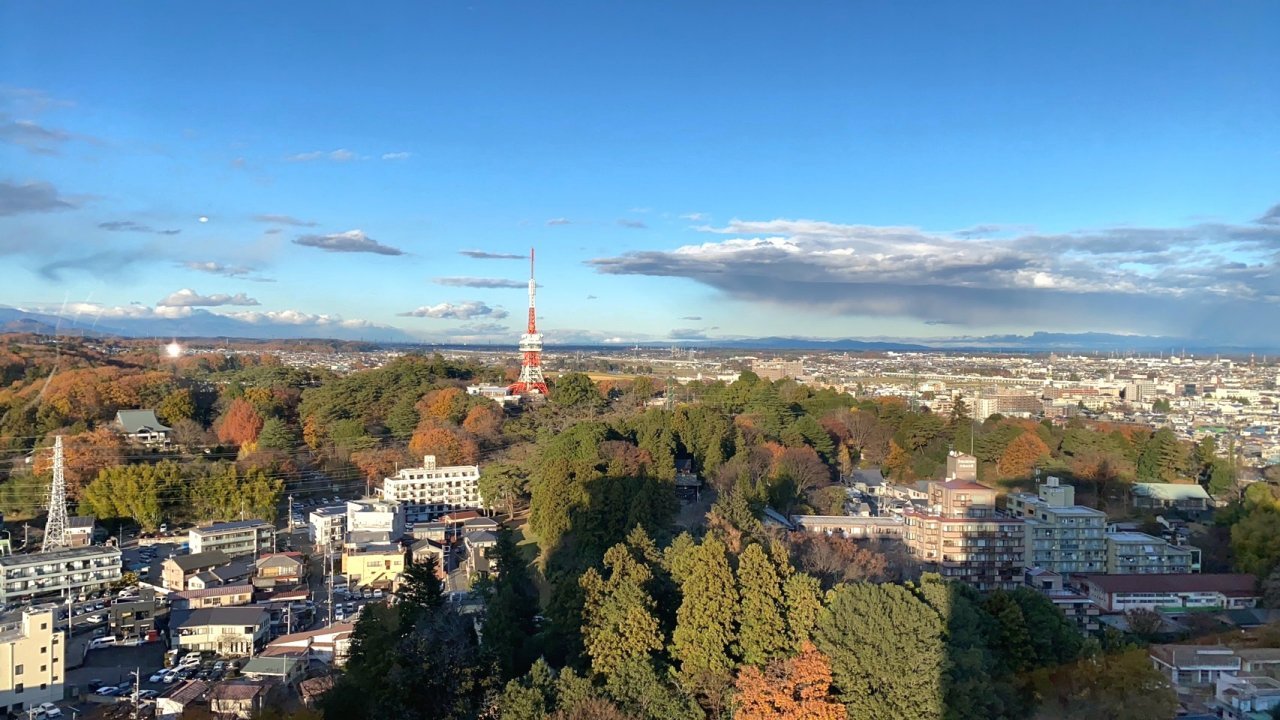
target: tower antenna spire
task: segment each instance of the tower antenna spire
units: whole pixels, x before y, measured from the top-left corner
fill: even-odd
[[[48,506],[48,514],[41,551],[48,552],[67,547],[65,536],[67,521],[66,492],[64,465],[63,437],[59,434],[55,439],[53,465],[53,473]]]
[[[535,266],[535,252],[531,247],[530,256],[529,302],[527,332],[522,335],[519,345],[522,359],[520,376],[509,388],[512,394],[521,395],[539,395],[545,397],[549,395],[549,390],[545,381],[541,366],[542,336],[537,330],[535,297],[536,293]]]

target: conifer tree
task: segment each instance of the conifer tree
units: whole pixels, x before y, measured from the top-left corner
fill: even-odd
[[[677,614],[677,623],[672,640],[672,655],[679,662],[682,675],[694,684],[706,684],[709,678],[728,678],[735,664],[730,652],[735,640],[734,626],[738,607],[738,597],[724,544],[709,535],[690,555],[691,564],[681,579],[683,600]]]
[[[579,579],[585,595],[582,632],[585,649],[596,673],[607,676],[615,672],[620,665],[631,659],[648,660],[650,654],[661,650],[664,644],[659,622],[654,613],[654,601],[646,588],[653,577],[648,566],[636,559],[624,544],[617,544],[605,553],[603,574],[594,568],[588,569]]]
[[[737,574],[741,608],[739,616],[738,645],[744,663],[755,665],[762,665],[775,656],[783,652],[787,644],[786,628],[783,617],[783,595],[779,578],[772,561],[758,544],[751,544],[740,555]]]

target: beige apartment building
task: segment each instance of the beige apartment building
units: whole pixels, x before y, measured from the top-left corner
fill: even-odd
[[[905,512],[904,542],[912,556],[928,570],[935,571],[947,578],[969,583],[979,590],[1014,589],[1023,584],[1023,571],[1026,548],[1026,524],[1022,519],[1002,516],[995,511],[996,490],[968,480],[953,480],[929,483],[927,509]]]
[[[344,572],[353,586],[392,589],[397,577],[404,572],[405,562],[405,551],[399,544],[378,544],[348,547],[344,550],[342,566]]]
[[[65,634],[54,630],[53,606],[46,605],[25,610],[20,620],[0,625],[0,711],[20,714],[27,709],[48,702],[57,702],[63,698],[65,679]]]

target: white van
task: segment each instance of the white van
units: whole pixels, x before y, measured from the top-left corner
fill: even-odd
[[[117,638],[113,636],[105,636],[92,639],[89,643],[88,648],[91,649],[98,649],[113,646],[117,644]]]

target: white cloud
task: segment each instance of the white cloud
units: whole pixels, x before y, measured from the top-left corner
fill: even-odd
[[[399,316],[444,319],[470,320],[477,318],[500,319],[508,317],[509,313],[505,309],[498,307],[491,307],[481,301],[466,301],[459,303],[441,303],[436,305],[424,306],[406,312],[398,313]]]
[[[552,218],[546,221],[546,226],[559,226],[568,225],[572,223],[570,219],[563,217],[558,217],[556,218]]]
[[[168,307],[208,307],[232,305],[237,306],[253,306],[261,304],[255,299],[249,297],[244,293],[239,293],[232,295],[216,293],[208,296],[202,295],[191,289],[185,288],[175,292],[158,302],[157,306]]]
[[[333,326],[345,328],[370,328],[382,327],[366,320],[347,320],[338,315],[308,313],[295,310],[283,310],[281,311],[247,311],[226,313],[227,316],[258,325],[266,325],[270,324],[296,326],[302,325],[323,326]]]
[[[355,229],[346,232],[323,235],[306,235],[300,236],[292,241],[297,245],[316,248],[329,252],[354,253],[367,253],[396,256],[403,255],[404,251],[394,247],[384,245],[369,237],[361,230]]]
[[[412,153],[400,151],[401,152],[389,152],[381,154],[381,159],[385,161],[393,161],[409,159]]]
[[[286,162],[308,162],[320,160],[326,160],[336,162],[348,162],[361,159],[364,159],[356,153],[350,150],[342,148],[330,151],[314,151],[294,154],[285,158]]]

